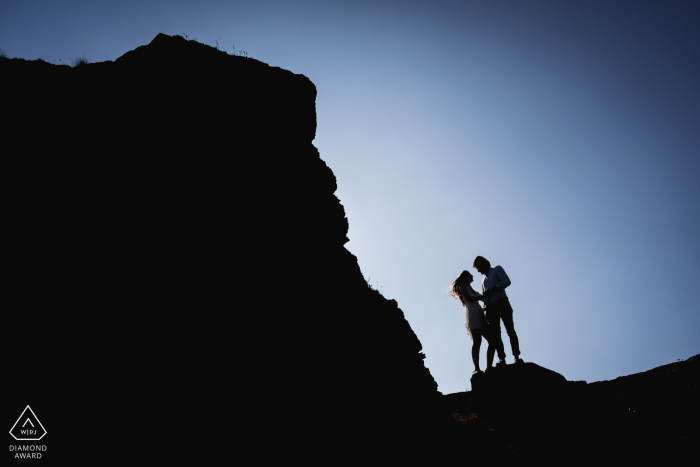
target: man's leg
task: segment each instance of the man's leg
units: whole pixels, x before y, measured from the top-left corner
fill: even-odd
[[[493,363],[495,352],[495,348],[489,341],[486,354],[487,364],[487,369],[491,368],[493,367]]]
[[[496,302],[499,306],[499,313],[508,334],[512,350],[513,356],[517,359],[520,354],[518,337],[514,328],[513,315],[513,310],[507,297],[504,297]]]
[[[473,344],[472,347],[472,357],[475,369],[475,371],[480,371],[479,359],[479,355],[482,338],[481,332],[477,330],[473,330],[471,335]]]
[[[501,319],[498,307],[493,308],[493,304],[490,304],[485,313],[490,329],[490,335],[488,340],[489,348],[494,349],[497,353],[500,361],[505,362],[506,357],[501,336],[501,328],[500,323]],[[493,357],[493,352],[490,352],[491,360],[487,362],[490,367],[491,365]],[[487,360],[489,354],[487,348]]]
[[[488,326],[483,330],[482,335],[487,341],[488,345],[486,353],[487,369],[492,368],[496,349],[495,341],[493,337],[493,332]]]

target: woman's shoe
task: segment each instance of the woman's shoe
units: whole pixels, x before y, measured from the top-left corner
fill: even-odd
[[[480,373],[484,373],[480,370],[476,370],[471,374],[475,375]]]

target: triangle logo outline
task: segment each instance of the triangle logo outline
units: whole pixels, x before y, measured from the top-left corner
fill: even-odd
[[[9,432],[15,440],[20,441],[37,441],[42,439],[47,433],[46,429],[43,426],[38,418],[29,405],[28,404],[15,423],[12,427]],[[26,438],[18,438],[13,432],[20,421],[24,419],[26,414],[26,420],[22,426],[26,425],[27,421],[29,421],[30,425],[34,426],[31,420],[27,414],[27,411],[29,411],[31,415],[41,429],[42,432],[40,436],[36,437]]]

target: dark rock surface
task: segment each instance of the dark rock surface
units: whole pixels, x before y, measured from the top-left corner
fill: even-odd
[[[477,420],[498,435],[500,444],[510,447],[515,458],[537,461],[597,462],[606,464],[618,462],[689,459],[700,449],[700,354],[683,361],[663,366],[646,372],[588,384],[584,381],[568,381],[560,374],[531,363],[496,368],[472,377],[472,391],[443,396],[446,411],[467,422]]]
[[[85,449],[116,457],[230,457],[239,449],[263,449],[266,456],[321,456],[333,447],[360,453],[373,443],[386,447],[406,439],[424,439],[452,419],[437,410],[441,394],[423,362],[422,346],[396,303],[369,288],[354,256],[345,249],[348,221],[335,194],[336,180],[312,143],[316,132],[315,85],[303,76],[244,57],[232,56],[197,42],[159,34],[150,44],[136,48],[115,60],[72,67],[15,59],[0,62],[0,81],[5,92],[2,103],[2,161],[10,212],[9,281],[8,347],[16,350],[7,361],[14,371],[6,417],[30,404],[47,428],[51,449],[46,457],[60,458],[75,448],[75,439]]]

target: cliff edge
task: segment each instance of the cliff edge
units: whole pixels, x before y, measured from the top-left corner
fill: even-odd
[[[114,454],[139,452],[204,456],[220,452],[203,446],[276,447],[289,455],[329,449],[391,444],[391,440],[419,439],[445,422],[436,407],[441,395],[424,363],[421,345],[397,304],[369,288],[354,256],[345,249],[348,221],[335,194],[337,180],[312,143],[316,132],[315,85],[304,76],[179,37],[159,34],[153,41],[111,61],[67,67],[20,59],[0,61],[0,79],[7,95],[3,98],[3,165],[11,208],[10,295],[9,342],[14,376],[8,413],[29,403],[49,426],[56,452],[80,434],[83,447]]]

